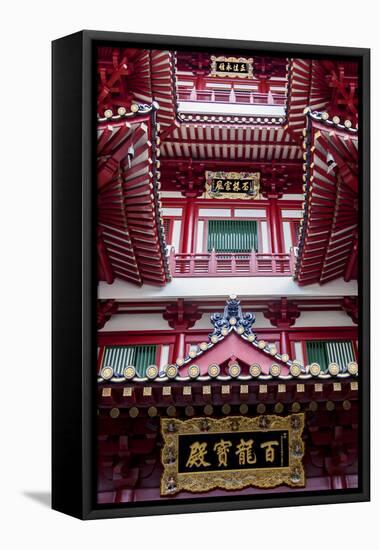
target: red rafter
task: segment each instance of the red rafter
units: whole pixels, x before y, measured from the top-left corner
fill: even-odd
[[[308,184],[306,198],[305,218],[296,266],[295,278],[301,285],[319,282],[323,283],[344,276],[347,281],[355,275],[354,264],[348,268],[351,255],[354,250],[354,236],[357,230],[358,182],[356,174],[357,170],[357,136],[356,132],[338,128],[327,121],[316,120],[311,114],[309,120],[310,135],[307,139],[307,172]],[[349,140],[351,145],[345,145]]]

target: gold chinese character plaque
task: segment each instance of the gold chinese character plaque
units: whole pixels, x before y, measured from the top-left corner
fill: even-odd
[[[253,59],[251,58],[235,57],[211,56],[211,69],[210,76],[215,77],[226,77],[249,78],[253,78]]]
[[[245,172],[218,172],[206,171],[205,198],[236,199],[255,199],[259,197],[260,183],[260,173],[258,172],[251,173]]]
[[[293,487],[302,487],[306,484],[302,460],[304,453],[304,443],[302,439],[304,424],[304,413],[300,413],[282,417],[271,415],[263,415],[251,418],[239,416],[227,417],[221,419],[205,418],[196,418],[183,421],[171,418],[161,418],[161,431],[164,443],[161,455],[163,470],[161,481],[161,496],[173,495],[183,490],[191,492],[203,492],[218,488],[230,490],[236,490],[251,486],[262,488],[270,488],[282,485]]]

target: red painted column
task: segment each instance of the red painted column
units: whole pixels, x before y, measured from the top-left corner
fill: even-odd
[[[185,336],[186,332],[189,328],[193,327],[197,320],[201,318],[202,314],[196,305],[189,303],[185,303],[183,299],[178,299],[176,303],[172,303],[167,306],[165,311],[162,316],[175,331],[175,340],[171,360],[173,363],[179,358],[183,358],[185,353]]]
[[[268,82],[267,78],[259,78],[259,80],[258,89],[259,93],[268,93],[270,89],[270,86]]]
[[[269,319],[272,325],[277,327],[280,331],[280,354],[288,354],[290,358],[292,357],[291,346],[289,335],[289,328],[295,324],[296,320],[300,315],[300,310],[297,304],[287,300],[286,296],[279,299],[281,300],[268,302],[268,310],[264,312],[264,316]]]
[[[194,250],[194,242],[195,220],[195,199],[187,197],[183,213],[182,226],[182,231],[181,252],[186,253],[192,253]]]
[[[172,362],[175,363],[175,361],[179,358],[184,358],[185,344],[185,334],[182,332],[176,334],[175,339],[174,347],[173,349]]]
[[[280,353],[283,354],[288,354],[291,358],[291,351],[289,335],[287,331],[288,330],[282,330],[280,334]]]
[[[269,199],[269,210],[268,208],[270,226],[271,244],[271,248],[273,253],[282,253],[283,251],[282,225],[279,207],[278,206],[278,199],[271,197]]]
[[[346,282],[350,281],[353,275],[357,268],[358,250],[358,241],[357,232],[355,232],[353,237],[354,241],[353,242],[353,246],[351,252],[350,257],[347,263],[345,271],[344,279]]]
[[[206,74],[205,71],[198,70],[195,74],[196,74],[196,78],[195,85],[196,90],[206,90],[206,86],[205,77]]]

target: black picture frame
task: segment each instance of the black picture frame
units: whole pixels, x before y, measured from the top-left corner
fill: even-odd
[[[52,177],[53,181],[53,264],[52,268],[53,286],[52,375],[52,508],[81,519],[89,519],[256,508],[367,501],[370,497],[370,262],[369,254],[370,240],[370,49],[170,36],[107,32],[85,30],[57,40],[52,43],[53,75]],[[233,498],[212,498],[194,502],[183,500],[173,502],[141,503],[103,507],[95,505],[96,451],[95,441],[96,397],[96,380],[93,369],[96,353],[96,327],[95,318],[96,288],[95,265],[95,221],[96,217],[94,185],[95,118],[93,114],[96,87],[94,83],[94,47],[101,42],[142,46],[181,48],[225,48],[242,51],[247,50],[283,55],[355,57],[359,63],[361,73],[360,130],[360,192],[359,330],[361,371],[359,388],[360,410],[360,487],[356,489],[283,495]]]

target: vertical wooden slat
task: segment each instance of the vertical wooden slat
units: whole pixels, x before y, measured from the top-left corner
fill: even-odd
[[[257,251],[257,246],[258,242],[257,235],[257,222],[254,220],[208,220],[208,237],[207,248],[210,253],[214,247],[216,252],[237,253],[251,252],[253,250]]]
[[[145,376],[147,367],[151,364],[155,364],[157,345],[147,345],[145,346],[106,346],[104,352],[103,366],[111,366],[117,374],[122,375],[124,368],[131,365],[135,367],[137,372],[141,376]]]
[[[326,370],[330,363],[336,363],[341,367],[345,368],[348,363],[354,360],[354,356],[352,343],[349,341],[307,341],[306,345],[308,360],[309,363],[316,362],[320,364],[322,370]]]

